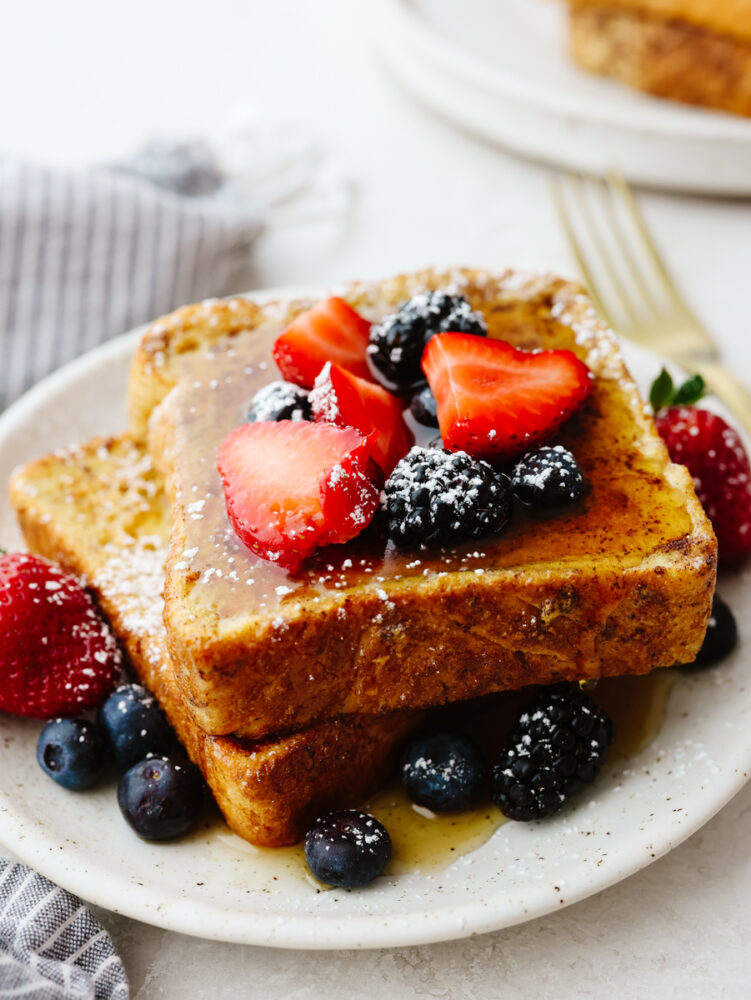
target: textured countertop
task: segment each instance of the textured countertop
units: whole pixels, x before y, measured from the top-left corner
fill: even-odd
[[[373,277],[434,263],[550,268],[563,274],[576,274],[553,212],[547,170],[484,145],[420,111],[383,76],[369,49],[352,5],[343,0],[321,0],[317,4],[182,0],[134,0],[118,7],[82,0],[72,6],[37,0],[4,11],[5,53],[0,65],[2,151],[66,163],[114,157],[151,133],[198,132],[228,121],[234,109],[309,130],[352,180],[355,198],[346,225],[275,228],[263,238],[256,255],[256,286],[324,282],[353,277]],[[746,972],[751,863],[746,845],[751,794],[748,787],[702,830],[661,861],[600,895],[551,916],[503,932],[452,943],[379,952],[299,953],[221,944],[184,937],[106,913],[99,914],[122,952],[136,998],[262,997],[266,1000],[389,996],[394,998],[589,997],[749,996]],[[751,238],[751,205],[645,193],[642,202],[648,222],[697,311],[722,345],[727,363],[748,383],[751,358],[747,305]]]

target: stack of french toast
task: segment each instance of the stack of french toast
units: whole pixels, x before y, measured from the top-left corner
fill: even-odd
[[[128,388],[129,428],[118,438],[99,438],[33,461],[15,473],[10,492],[29,549],[67,566],[89,584],[142,682],[155,694],[191,758],[201,769],[231,829],[256,845],[294,844],[322,811],[361,804],[390,775],[405,736],[426,722],[435,707],[530,685],[634,674],[693,660],[707,628],[715,580],[716,540],[685,468],[672,463],[613,339],[579,286],[548,276],[454,270],[421,272],[373,284],[350,284],[338,292],[368,323],[378,321],[416,294],[450,288],[483,317],[489,336],[525,350],[571,350],[589,369],[592,387],[586,402],[554,439],[574,452],[589,485],[585,501],[570,512],[547,520],[522,519],[501,535],[432,550],[403,551],[366,537],[326,548],[293,572],[248,550],[232,529],[217,464],[219,444],[245,420],[253,394],[276,377],[271,347],[282,330],[314,303],[308,300],[257,302],[241,297],[189,306],[157,321],[144,333],[135,355]]]

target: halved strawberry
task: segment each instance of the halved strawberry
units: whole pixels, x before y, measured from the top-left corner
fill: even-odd
[[[342,427],[353,427],[365,434],[377,433],[372,455],[387,478],[396,464],[408,451],[414,440],[403,418],[403,404],[383,387],[360,378],[338,366],[327,362],[317,378],[310,396],[311,409],[315,420],[330,423]]]
[[[503,341],[450,332],[436,335],[429,340],[422,358],[422,366],[437,401],[437,414],[444,446],[451,451],[464,450],[474,458],[497,462],[508,460],[549,438],[582,404],[590,392],[591,376],[588,367],[568,350],[550,350],[531,353],[519,350]]]
[[[329,360],[364,379],[372,379],[366,360],[366,352],[369,340],[370,323],[364,319],[344,301],[337,297],[330,297],[297,317],[276,340],[273,346],[273,356],[280,371],[286,380],[309,389],[325,363]]]
[[[382,478],[380,470],[371,457],[375,435],[369,437],[353,429],[308,422],[281,421],[246,424],[235,429],[220,445],[216,464],[223,481],[229,520],[239,538],[252,552],[293,572],[321,545],[350,540],[368,525],[377,507]]]

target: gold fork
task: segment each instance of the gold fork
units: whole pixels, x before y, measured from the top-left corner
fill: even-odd
[[[751,393],[723,367],[713,338],[694,315],[674,283],[647,228],[630,188],[619,174],[611,172],[602,179],[569,174],[554,181],[553,190],[555,205],[578,266],[603,320],[625,337],[652,350],[691,372],[702,376],[708,388],[731,409],[747,431],[751,434]]]

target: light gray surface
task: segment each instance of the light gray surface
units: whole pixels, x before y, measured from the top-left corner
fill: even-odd
[[[258,286],[376,276],[435,262],[546,267],[568,274],[575,272],[553,214],[547,172],[469,139],[412,106],[378,71],[353,21],[356,4],[330,0],[305,5],[289,0],[268,4],[218,0],[209,7],[197,0],[135,0],[119,8],[82,0],[72,6],[39,0],[4,10],[6,49],[0,68],[2,93],[15,95],[0,107],[0,132],[5,149],[66,162],[119,154],[151,130],[210,129],[237,107],[262,113],[271,121],[303,122],[343,164],[357,183],[354,207],[347,228],[280,229],[267,235],[257,254]],[[392,952],[324,954],[281,952],[203,942],[100,913],[121,947],[137,998],[282,997],[294,1000],[323,997],[463,998],[510,996],[603,997],[748,996],[746,964],[751,873],[747,842],[751,789],[746,789],[706,828],[662,861],[601,895],[549,918],[476,940]],[[642,201],[650,223],[697,311],[718,337],[734,370],[748,382],[750,363],[748,268],[751,255],[751,207],[744,203],[647,195]]]

